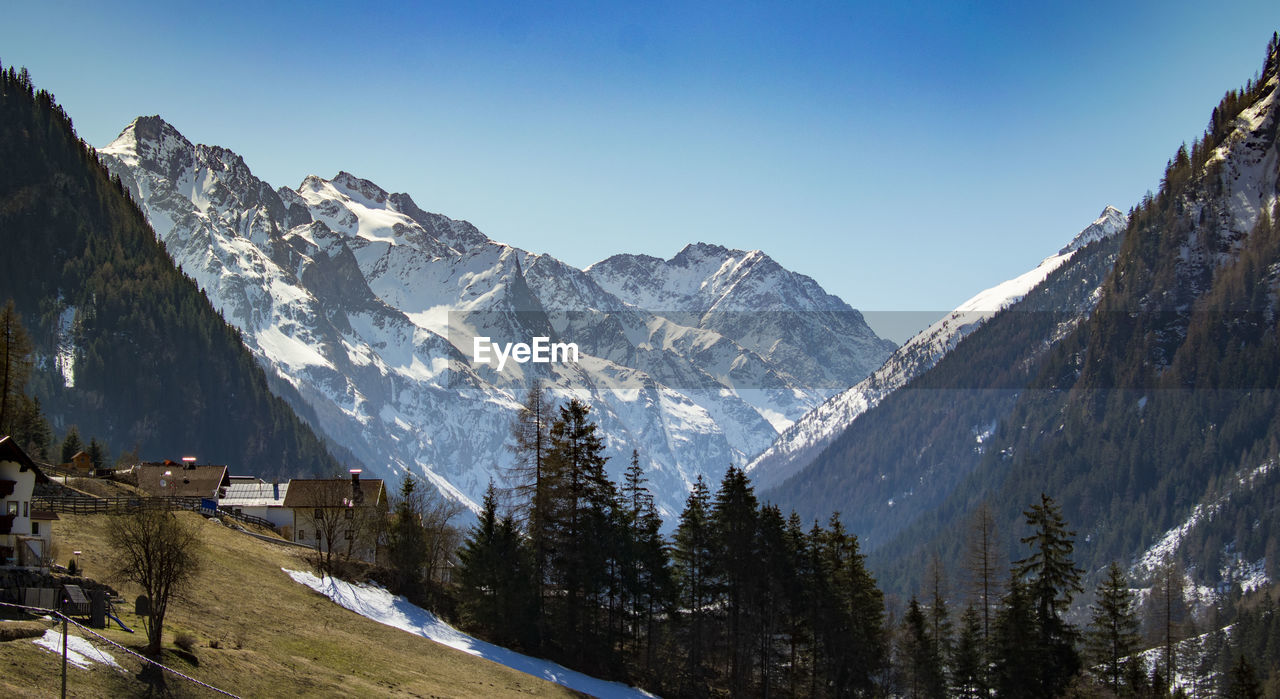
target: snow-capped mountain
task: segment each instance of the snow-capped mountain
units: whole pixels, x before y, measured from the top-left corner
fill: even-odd
[[[932,367],[963,338],[996,313],[1015,304],[1087,244],[1121,233],[1127,225],[1127,215],[1114,207],[1107,205],[1097,219],[1077,234],[1070,243],[1026,273],[978,293],[911,338],[894,352],[884,364],[856,385],[834,396],[786,429],[770,447],[755,457],[746,468],[758,488],[764,490],[780,484],[806,466],[856,419],[876,405],[888,394],[902,387]]]
[[[606,437],[614,476],[638,448],[664,516],[679,512],[691,481],[701,474],[715,482],[729,464],[741,464],[771,443],[778,433],[831,395],[863,378],[893,350],[893,344],[876,337],[859,314],[806,277],[787,271],[763,254],[695,244],[668,261],[620,255],[581,271],[552,258],[493,241],[470,224],[421,210],[407,194],[394,194],[345,172],[328,180],[309,175],[298,188],[274,188],[253,175],[241,156],[223,148],[193,144],[159,117],[141,117],[98,153],[139,204],[175,260],[237,328],[271,380],[292,385],[324,433],[382,475],[410,472],[428,477],[439,489],[472,506],[512,456],[504,447],[511,418],[535,377],[561,396],[587,399]],[[579,345],[579,362],[478,364],[470,357],[477,336],[516,341],[542,336]]]

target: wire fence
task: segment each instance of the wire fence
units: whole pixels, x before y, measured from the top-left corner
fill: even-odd
[[[182,672],[164,665],[114,641],[79,623],[57,610],[0,602],[0,606],[19,609],[39,615],[47,615],[60,619],[65,623],[76,626],[80,630],[112,646],[120,651],[171,674],[181,679],[221,695],[241,699],[238,695],[214,686],[190,676]],[[64,655],[64,665],[66,660]]]

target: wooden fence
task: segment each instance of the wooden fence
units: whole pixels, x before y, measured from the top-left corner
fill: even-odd
[[[113,497],[71,496],[33,496],[31,500],[32,509],[51,511],[70,514],[121,514],[146,509],[177,511],[202,511],[202,497],[157,497],[135,496]],[[217,515],[233,518],[239,521],[259,525],[274,530],[276,525],[266,519],[229,510],[217,509]]]

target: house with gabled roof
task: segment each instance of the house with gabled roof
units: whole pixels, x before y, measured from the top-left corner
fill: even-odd
[[[383,479],[360,479],[360,469],[351,469],[350,478],[312,479],[291,479],[282,505],[291,513],[288,535],[291,540],[313,547],[320,551],[340,554],[372,562],[377,557],[376,524],[378,518],[386,516],[387,500]]]
[[[257,517],[270,522],[278,530],[285,532],[286,537],[291,538],[287,528],[293,527],[293,512],[284,505],[290,484],[268,483],[256,478],[246,478],[233,476],[230,485],[223,489],[224,493],[218,500],[219,509]]]
[[[0,437],[0,566],[46,567],[52,554],[52,540],[51,521],[57,519],[57,514],[31,509],[31,500],[37,483],[46,483],[50,480],[10,436]]]
[[[178,463],[168,460],[162,462],[150,462],[139,465],[134,471],[138,487],[154,497],[197,497],[205,499],[216,500],[223,494],[223,489],[231,484],[226,465],[195,464],[190,462]]]

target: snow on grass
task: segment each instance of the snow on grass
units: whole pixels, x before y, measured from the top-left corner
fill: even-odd
[[[294,581],[307,586],[343,607],[375,621],[424,637],[442,644],[578,691],[606,699],[617,697],[654,697],[651,693],[616,682],[610,682],[567,669],[553,662],[524,655],[474,638],[457,630],[431,613],[410,603],[402,596],[394,595],[382,588],[364,584],[355,584],[332,578],[319,578],[308,572],[283,569]]]
[[[122,671],[123,669],[110,654],[95,647],[89,641],[77,636],[67,636],[67,660],[78,667],[84,669],[90,669],[94,663],[104,664]],[[53,629],[48,629],[42,637],[32,642],[60,655],[62,651],[63,638],[61,633]]]

